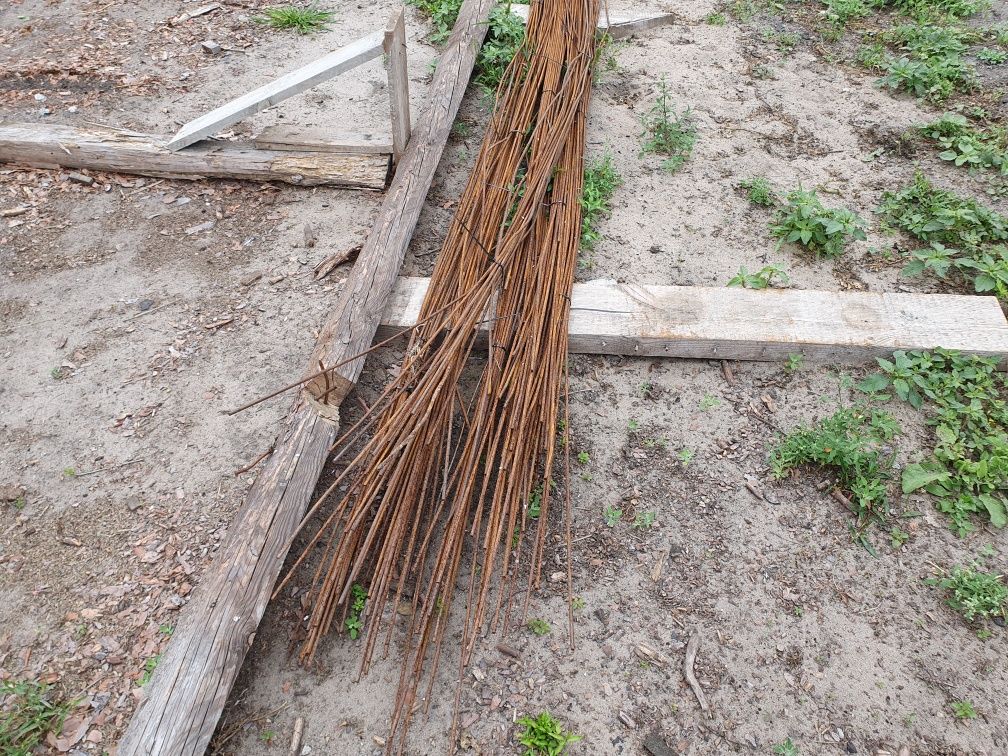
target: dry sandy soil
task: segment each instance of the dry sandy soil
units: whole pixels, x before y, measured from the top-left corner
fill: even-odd
[[[850,513],[815,486],[828,476],[812,470],[780,484],[770,478],[767,452],[779,432],[857,401],[848,386],[866,370],[808,363],[795,372],[778,365],[637,359],[579,356],[572,359],[572,445],[590,456],[573,481],[576,649],[566,646],[566,591],[549,581],[532,598],[529,614],[553,627],[543,638],[521,628],[504,639],[515,654],[502,654],[488,636],[461,691],[462,745],[475,753],[517,753],[515,718],[548,709],[582,737],[570,753],[642,753],[649,734],[676,754],[767,753],[790,737],[800,753],[1008,753],[1006,635],[1001,625],[984,641],[922,579],[993,549],[985,568],[1004,573],[1008,555],[1004,534],[985,528],[959,539],[925,496],[895,497],[895,512],[919,511],[902,549],[876,531],[877,558],[849,538]],[[254,476],[233,473],[269,448],[287,408],[282,399],[229,418],[220,412],[298,375],[340,285],[340,274],[315,283],[313,264],[364,239],[382,198],[376,193],[218,182],[189,183],[97,174],[91,187],[70,181],[66,172],[0,169],[0,209],[30,207],[0,225],[0,483],[11,495],[0,520],[0,678],[43,679],[82,699],[74,715],[85,723],[72,752],[111,753],[152,669]],[[939,184],[983,198],[984,182],[939,161],[929,149],[901,150],[898,135],[937,111],[879,90],[867,72],[831,61],[808,29],[763,12],[747,23],[706,24],[714,3],[677,1],[650,7],[677,13],[679,22],[621,45],[596,88],[589,125],[589,153],[611,152],[623,180],[596,251],[584,259],[577,278],[720,286],[740,268],[780,262],[797,288],[930,291],[935,282],[900,278],[901,263],[878,253],[894,244],[877,226],[838,263],[813,262],[770,238],[767,211],[751,206],[736,186],[742,178],[765,174],[780,192],[801,184],[871,220],[882,192],[902,185],[918,165]],[[229,2],[191,21],[171,22],[199,3],[12,0],[0,9],[0,120],[107,124],[164,134],[223,100],[383,25],[394,3],[330,1],[338,19],[327,32],[305,37],[272,32],[251,21],[256,3]],[[381,753],[398,669],[394,653],[357,683],[360,643],[334,635],[310,671],[298,666],[287,644],[301,607],[294,589],[270,607],[226,710],[214,747],[223,754],[284,754],[295,718],[305,718],[305,742],[313,754]],[[233,128],[239,136],[267,124],[330,125],[372,132],[387,128],[386,82],[378,60]],[[479,143],[490,103],[473,87],[438,172],[402,272],[428,274]],[[674,176],[640,153],[640,122],[663,76],[678,106],[692,108],[700,136],[691,160]],[[444,753],[458,671],[449,647],[427,719],[419,717],[411,732],[410,753]],[[412,109],[421,111],[437,47],[428,42],[428,22],[412,8],[407,11]],[[894,443],[898,466],[917,458],[933,443],[920,413],[896,406],[904,432]],[[369,403],[397,364],[392,351],[371,358],[356,393]],[[702,638],[695,669],[711,710],[702,713],[682,674],[684,646],[693,631]],[[953,700],[973,701],[980,717],[959,723],[949,708]],[[210,37],[229,49],[220,58],[203,55],[197,43]],[[789,55],[766,30],[800,33]],[[563,565],[567,555],[558,537],[547,551],[548,564]],[[634,528],[635,514],[654,512],[653,528]],[[313,249],[302,245],[306,222],[320,239]],[[749,475],[766,493],[760,500],[743,486]],[[621,507],[622,521],[608,527],[603,512]],[[212,218],[210,231],[185,233]],[[1008,20],[1003,4],[988,20]],[[641,643],[661,658],[641,658]],[[1004,213],[1004,199],[983,200]]]

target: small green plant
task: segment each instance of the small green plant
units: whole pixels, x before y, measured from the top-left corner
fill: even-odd
[[[540,619],[531,619],[528,623],[528,627],[535,635],[540,636],[548,635],[551,631],[551,626],[547,621]]]
[[[581,202],[582,210],[581,248],[592,251],[602,235],[596,230],[600,220],[609,215],[611,199],[615,191],[622,183],[622,179],[613,165],[612,156],[608,151],[601,157],[586,163],[584,173],[584,179]]]
[[[777,756],[798,756],[799,752],[797,748],[790,737],[786,739],[786,740],[779,744],[774,746],[773,753]]]
[[[434,29],[430,36],[430,40],[435,44],[440,44],[447,40],[454,26],[463,0],[407,0],[408,4],[415,6],[422,12],[429,16]]]
[[[139,681],[139,685],[142,687],[149,683],[159,663],[161,656],[159,653],[158,655],[148,658],[144,664],[144,671]]]
[[[977,51],[977,57],[980,61],[989,65],[1000,65],[1008,62],[1008,51],[989,48],[984,47]]]
[[[807,191],[800,187],[788,193],[786,204],[779,209],[776,217],[770,228],[772,234],[779,239],[778,249],[785,243],[799,243],[818,256],[836,257],[842,254],[849,239],[866,240],[866,236],[863,219],[851,211],[843,208],[829,209],[823,206],[815,191]]]
[[[780,479],[797,467],[808,464],[815,464],[835,470],[842,486],[849,492],[857,519],[855,538],[867,547],[865,531],[871,523],[883,520],[888,514],[888,502],[886,486],[892,461],[883,457],[883,446],[899,432],[899,426],[891,416],[879,410],[871,411],[857,407],[840,409],[833,415],[809,426],[799,426],[778,442],[769,455],[774,476]]]
[[[1008,500],[1003,492],[1008,486],[1008,406],[1003,398],[1008,388],[1004,375],[998,372],[996,359],[961,355],[954,351],[937,349],[931,352],[895,352],[891,360],[877,359],[882,372],[868,377],[857,388],[884,400],[890,398],[889,390],[918,409],[928,402],[929,414],[928,423],[935,427],[935,446],[932,458],[905,466],[902,475],[902,492],[909,493],[923,489],[935,497],[938,509],[950,518],[952,528],[961,536],[973,530],[972,517],[983,513],[997,529],[1008,525]]]
[[[886,5],[892,6],[901,13],[919,22],[944,22],[953,21],[969,17],[987,9],[991,6],[989,0],[881,0],[876,4],[880,6]]]
[[[351,639],[356,640],[360,635],[363,629],[362,615],[368,595],[364,588],[360,585],[355,583],[351,588],[351,603],[347,617],[345,621],[345,627]]]
[[[964,57],[970,33],[953,27],[911,24],[896,27],[882,35],[885,40],[897,46],[903,54],[899,56],[885,55],[881,66],[884,74],[877,84],[895,91],[905,90],[917,97],[939,102],[943,101],[957,91],[971,88],[976,76],[974,67],[965,61]]]
[[[725,26],[727,22],[726,15],[722,12],[711,12],[706,18],[706,24],[714,26]]]
[[[804,363],[804,356],[799,353],[789,353],[785,365],[785,370],[792,373],[801,369]]]
[[[451,132],[453,136],[460,138],[466,138],[470,135],[471,131],[470,125],[466,122],[462,120],[456,120],[453,124]]]
[[[697,132],[692,120],[691,111],[688,107],[679,115],[673,104],[670,90],[664,78],[658,84],[659,97],[643,119],[644,130],[641,136],[644,140],[642,154],[656,154],[664,157],[662,164],[663,169],[670,173],[676,173],[690,156],[697,140]]]
[[[944,160],[952,162],[957,166],[986,170],[991,169],[1008,176],[1008,130],[1004,126],[996,125],[988,129],[976,128],[972,126],[966,116],[958,113],[945,113],[938,120],[918,128],[921,134],[936,143],[941,149],[939,157]]]
[[[951,708],[954,716],[960,720],[967,720],[978,718],[978,713],[972,703],[967,700],[956,700],[951,703]]]
[[[862,0],[822,0],[826,6],[826,16],[827,20],[836,25],[842,27],[851,19],[862,18],[870,14],[870,6]]]
[[[578,453],[577,458],[578,463],[582,465],[587,465],[590,461],[590,454],[586,451],[582,451]]]
[[[623,515],[623,510],[613,505],[608,505],[603,513],[606,525],[611,528],[615,527],[621,519]]]
[[[75,468],[71,467],[67,467],[63,469],[63,475],[68,478],[75,478],[77,474]]]
[[[64,377],[63,372],[61,367],[57,366],[51,369],[50,373],[50,377],[54,380],[60,380]]]
[[[656,513],[653,511],[647,511],[645,512],[637,513],[634,518],[633,525],[634,528],[640,530],[650,530],[653,526],[656,520]]]
[[[694,451],[684,446],[677,454],[677,458],[684,467],[688,466],[694,456]]]
[[[159,626],[159,632],[166,637],[171,637],[174,631],[174,627],[169,623],[164,623]]]
[[[910,535],[908,533],[897,526],[893,526],[890,531],[890,540],[892,548],[897,549],[902,547],[909,539]]]
[[[870,45],[864,45],[859,48],[855,55],[856,61],[869,70],[875,72],[881,72],[886,68],[888,60],[884,46],[878,43]]]
[[[537,519],[540,517],[542,509],[543,493],[543,486],[539,485],[531,492],[528,508],[528,514],[530,518]]]
[[[777,264],[770,264],[754,273],[749,273],[745,267],[740,267],[739,272],[726,283],[728,287],[740,287],[754,289],[765,289],[771,287],[777,278],[782,285],[787,285],[790,280],[788,275],[782,266]]]
[[[581,596],[574,596],[571,600],[571,606],[575,611],[579,611],[584,609],[586,604],[584,598]]]
[[[12,756],[30,756],[42,744],[49,733],[58,735],[75,702],[59,700],[48,685],[33,681],[19,681],[7,680],[0,683],[0,753]]]
[[[761,176],[757,176],[740,182],[739,187],[746,191],[747,197],[751,203],[762,206],[771,207],[777,204],[778,199],[769,180]]]
[[[333,20],[335,14],[331,11],[319,9],[314,7],[299,8],[292,6],[282,6],[264,9],[262,16],[254,17],[256,22],[265,24],[275,30],[292,30],[300,34],[306,34],[327,29],[327,24]]]
[[[778,51],[782,53],[785,57],[789,56],[796,48],[801,39],[799,34],[795,32],[782,32],[776,35],[776,42]]]
[[[486,93],[491,94],[497,89],[504,77],[509,65],[525,41],[525,25],[519,17],[511,12],[509,3],[504,2],[496,5],[491,12],[488,22],[488,30],[477,59],[474,81]],[[454,4],[456,0],[441,0]]]
[[[705,393],[699,403],[701,410],[706,411],[721,405],[721,400],[717,397],[709,393]]]
[[[1004,618],[1008,601],[1008,590],[1001,576],[980,571],[977,564],[970,567],[955,566],[951,573],[926,580],[927,584],[941,588],[948,593],[946,600],[949,606],[958,612],[968,621],[998,616]]]
[[[270,745],[275,737],[275,732],[270,729],[265,729],[260,732],[259,737],[265,745]]]
[[[519,743],[526,748],[525,756],[559,756],[564,753],[568,745],[581,740],[581,736],[565,731],[561,723],[548,712],[543,712],[534,718],[526,716],[519,719],[517,723],[522,729],[518,736]]]
[[[639,422],[635,419],[630,419],[627,424],[628,431],[633,432],[640,428]]]

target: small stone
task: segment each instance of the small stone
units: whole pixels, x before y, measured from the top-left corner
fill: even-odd
[[[254,272],[241,280],[241,285],[245,287],[251,286],[263,276],[262,272]]]
[[[47,98],[46,97],[45,95],[40,93],[36,93],[34,96],[35,101],[40,102],[45,102]]]
[[[42,116],[47,116],[51,114],[51,110],[48,108],[44,107],[39,110],[39,114]]]
[[[852,754],[856,754],[857,750],[855,744],[851,741],[847,741],[845,748],[846,748],[847,753]]]
[[[139,497],[134,495],[127,499],[126,504],[130,512],[135,512],[141,508],[143,504]]]
[[[636,729],[636,723],[629,714],[621,710],[618,714],[620,720],[624,725],[630,729]]]
[[[151,309],[154,304],[154,300],[147,298],[138,301],[138,307],[140,311],[147,311]]]
[[[185,235],[192,235],[211,230],[216,226],[216,220],[212,219],[203,223],[185,229]]]
[[[223,51],[222,46],[213,40],[206,40],[201,43],[201,48],[204,53],[211,55],[220,55]]]
[[[280,283],[285,279],[285,275],[275,275],[269,279],[269,283],[274,285]]]
[[[609,620],[610,615],[610,611],[604,608],[598,607],[593,613],[603,624],[607,624]]]
[[[67,112],[72,114],[78,112],[78,110],[77,106],[70,106],[67,108]]]

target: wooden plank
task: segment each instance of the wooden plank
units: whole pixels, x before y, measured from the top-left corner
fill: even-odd
[[[404,8],[400,7],[390,20],[385,32],[384,45],[388,77],[393,149],[393,163],[398,162],[410,138],[411,128],[404,16]]]
[[[338,430],[338,405],[352,387],[364,364],[363,356],[329,376],[343,387],[323,414],[306,391],[298,394],[272,455],[265,461],[222,546],[180,620],[148,688],[146,703],[136,712],[117,751],[120,756],[195,756],[203,753],[213,733],[245,655],[250,647],[295,529],[305,511]],[[306,369],[315,373],[320,358],[330,365],[369,348],[393,287],[480,48],[494,0],[465,0],[451,37],[438,62],[425,110],[403,155],[376,222],[345,285]]]
[[[849,292],[663,286],[619,284],[613,281],[598,280],[574,285],[569,326],[571,352],[584,353],[742,360],[780,360],[793,353],[824,361],[863,362],[901,350],[930,349],[939,346],[974,354],[1008,356],[1008,324],[995,296]],[[387,307],[378,337],[384,338],[415,323],[429,279],[400,278]]]
[[[182,149],[266,108],[274,105],[313,86],[381,55],[383,51],[384,32],[378,31],[345,46],[235,99],[184,125],[179,131],[165,146],[172,151]]]
[[[614,39],[622,39],[650,29],[669,25],[675,22],[676,17],[672,14],[664,13],[655,13],[639,16],[632,16],[608,13],[603,7],[598,24],[599,31],[606,32]],[[511,12],[518,16],[522,21],[527,22],[529,13],[529,6],[524,4],[511,4]]]
[[[326,129],[293,127],[277,125],[265,128],[252,139],[255,148],[282,151],[331,152],[349,154],[392,154],[393,146],[388,136],[366,133],[337,132]]]
[[[348,154],[260,150],[243,143],[220,142],[197,146],[183,152],[171,152],[165,148],[163,138],[101,127],[78,127],[55,124],[0,124],[0,161],[42,168],[64,167],[182,179],[224,178],[263,181],[280,181],[305,186],[326,185],[379,190],[385,187],[389,171],[389,156],[377,154]]]

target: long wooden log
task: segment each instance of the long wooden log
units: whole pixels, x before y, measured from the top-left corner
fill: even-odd
[[[605,280],[574,284],[569,322],[569,350],[578,353],[744,360],[783,360],[793,353],[830,362],[860,363],[901,350],[925,350],[940,346],[973,354],[1008,357],[1008,323],[996,298],[991,296],[766,289],[762,291],[724,287],[632,285]],[[385,338],[415,324],[429,279],[401,277],[386,308],[378,338]]]
[[[118,756],[185,756],[203,753],[212,735],[244,657],[252,641],[285,557],[289,540],[304,513],[338,429],[338,414],[334,410],[358,377],[365,360],[360,357],[329,377],[342,387],[322,409],[305,391],[298,397],[274,450],[249,492],[215,561],[210,566],[172,637],[147,690],[147,702],[136,712],[119,747]],[[378,218],[318,342],[307,370],[316,371],[319,358],[330,364],[359,353],[371,345],[469,79],[494,0],[465,0],[450,40],[440,58],[428,98],[428,108],[420,118],[390,186]]]
[[[80,127],[56,124],[0,124],[0,161],[40,168],[64,167],[182,179],[226,178],[259,181],[280,181],[304,186],[324,185],[377,190],[385,187],[389,172],[389,156],[378,154],[341,154],[329,152],[277,151],[259,149],[247,144],[224,142],[202,144],[181,152],[172,152],[165,148],[163,139],[151,135],[100,127]]]

